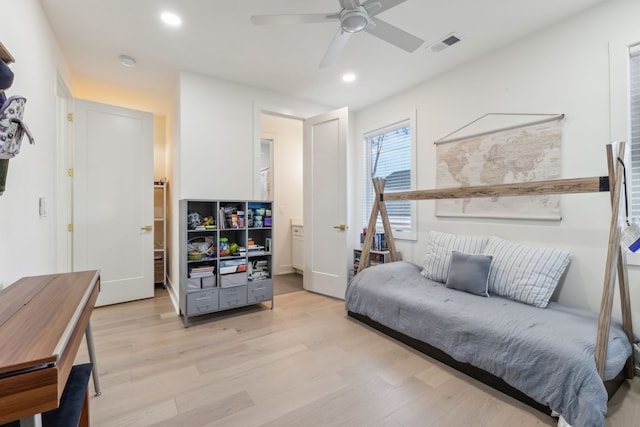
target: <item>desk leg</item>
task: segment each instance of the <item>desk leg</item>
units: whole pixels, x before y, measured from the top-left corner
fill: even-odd
[[[87,324],[85,336],[86,336],[87,345],[90,361],[93,365],[92,371],[92,375],[94,384],[95,396],[101,395],[100,383],[99,382],[97,362],[95,355],[95,350],[93,337],[90,320]]]
[[[38,413],[30,417],[24,418],[20,420],[20,427],[42,427],[42,421],[41,414]]]

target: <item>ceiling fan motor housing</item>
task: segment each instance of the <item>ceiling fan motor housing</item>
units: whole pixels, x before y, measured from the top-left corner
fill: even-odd
[[[361,6],[354,10],[344,9],[341,15],[340,20],[342,29],[346,32],[355,33],[361,31],[365,29],[369,23],[369,18],[367,13],[362,6]]]

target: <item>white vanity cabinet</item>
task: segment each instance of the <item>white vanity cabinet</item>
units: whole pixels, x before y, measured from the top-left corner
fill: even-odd
[[[292,244],[291,242],[292,252],[292,267],[300,273],[304,272],[304,228],[301,222],[296,222],[292,221],[291,226]]]

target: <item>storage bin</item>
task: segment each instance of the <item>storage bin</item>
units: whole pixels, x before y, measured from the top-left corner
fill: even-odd
[[[227,274],[234,273],[237,271],[238,267],[239,266],[233,265],[229,266],[221,266],[219,272],[224,275]]]
[[[159,283],[164,282],[164,263],[162,259],[158,260],[154,260],[154,283]]]
[[[213,276],[203,277],[201,280],[201,285],[203,289],[206,288],[212,288],[216,286],[216,279],[215,275],[211,275]]]
[[[197,289],[201,289],[201,282],[200,278],[188,278],[187,281],[187,288],[188,290]]]
[[[247,272],[238,272],[240,273],[226,274],[220,276],[220,286],[224,288],[229,287],[244,285],[247,283]]]

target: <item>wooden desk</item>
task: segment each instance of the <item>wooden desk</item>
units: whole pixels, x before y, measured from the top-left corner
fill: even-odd
[[[99,271],[85,271],[23,278],[0,292],[0,424],[32,416],[58,407],[61,395],[74,362],[80,344],[89,324],[89,320],[100,289]]]

